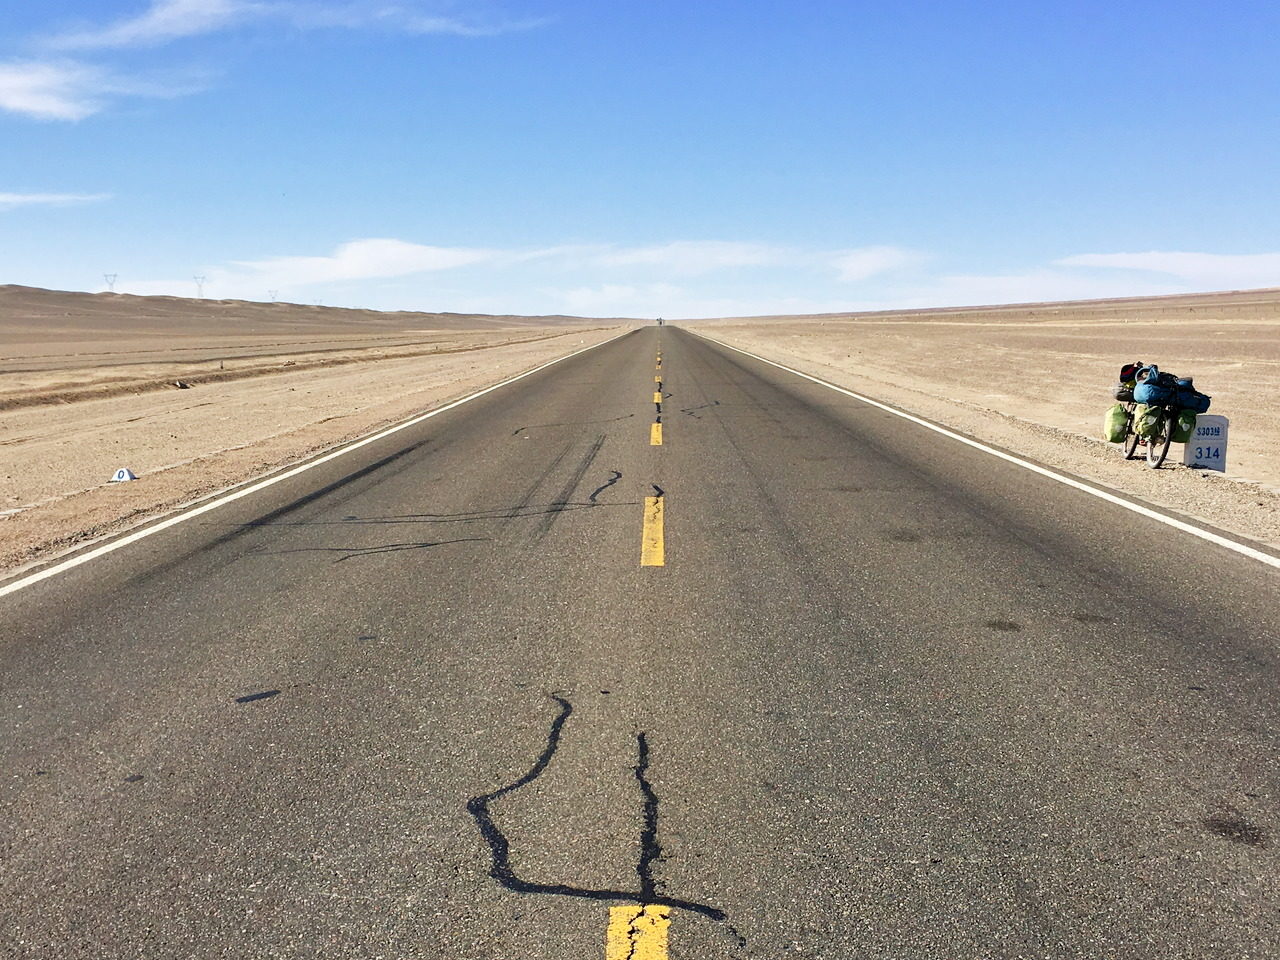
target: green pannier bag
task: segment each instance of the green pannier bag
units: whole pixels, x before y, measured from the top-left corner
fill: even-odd
[[[1197,414],[1190,410],[1181,410],[1172,433],[1172,442],[1184,444],[1190,441],[1196,426]]]
[[[1134,431],[1139,437],[1150,438],[1156,435],[1159,430],[1163,414],[1162,408],[1138,403],[1133,415]]]
[[[1105,439],[1111,443],[1119,443],[1123,442],[1127,433],[1128,417],[1122,404],[1116,403],[1105,413],[1103,434]]]

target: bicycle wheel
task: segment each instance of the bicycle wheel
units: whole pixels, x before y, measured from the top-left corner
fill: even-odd
[[[1125,404],[1127,416],[1127,431],[1124,443],[1124,455],[1126,460],[1134,459],[1140,440],[1134,429],[1134,422],[1133,424],[1135,404]]]
[[[1156,434],[1148,438],[1146,456],[1149,467],[1153,469],[1159,468],[1166,458],[1173,433],[1176,414],[1168,408],[1162,408],[1158,429]]]

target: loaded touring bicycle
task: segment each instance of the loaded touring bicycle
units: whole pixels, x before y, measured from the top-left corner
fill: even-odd
[[[1123,443],[1126,460],[1136,458],[1139,448],[1145,448],[1146,461],[1151,468],[1158,468],[1165,462],[1171,442],[1186,443],[1192,436],[1198,414],[1208,412],[1211,398],[1195,389],[1193,380],[1160,371],[1157,366],[1135,362],[1123,366],[1114,394],[1118,402],[1108,411],[1105,427],[1106,438],[1112,442]]]

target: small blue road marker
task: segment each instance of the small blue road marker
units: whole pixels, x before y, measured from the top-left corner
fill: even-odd
[[[119,468],[112,477],[109,482],[122,482],[136,480],[137,476],[128,468]]]

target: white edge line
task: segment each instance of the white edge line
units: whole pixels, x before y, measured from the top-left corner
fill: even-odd
[[[990,446],[884,403],[711,337],[688,330],[695,336],[783,370],[907,420],[976,449],[1103,500],[1273,567],[1280,569],[1280,558],[1115,495],[1055,471]]]
[[[0,598],[69,570],[221,506],[257,492],[462,405],[541,371],[551,366],[621,338],[634,331],[627,330],[616,336],[549,361],[495,384],[362,438],[353,441],[317,458],[170,516],[156,523],[0,587]]]

